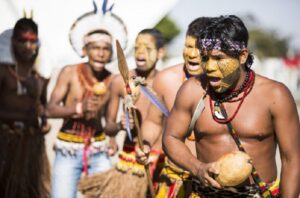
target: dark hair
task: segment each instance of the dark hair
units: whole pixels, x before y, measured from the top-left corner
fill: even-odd
[[[186,34],[188,36],[190,36],[199,37],[197,36],[201,35],[201,31],[210,24],[211,24],[212,19],[215,19],[211,17],[200,17],[195,19],[188,25],[188,28]]]
[[[241,50],[232,50],[232,43],[239,43],[247,47],[248,43],[249,36],[248,31],[246,27],[240,18],[234,15],[229,15],[227,16],[221,16],[214,19],[216,20],[211,21],[211,24],[206,27],[202,32],[198,39],[198,45],[199,49],[202,49],[201,43],[201,39],[219,40],[221,41],[221,45],[220,47],[223,52],[233,57],[237,57],[241,54]],[[250,53],[248,57],[245,66],[246,64],[246,70],[250,68],[253,62],[253,55]]]
[[[165,40],[161,32],[158,30],[154,28],[150,29],[144,29],[138,33],[138,35],[143,34],[148,34],[152,35],[155,38],[156,42],[156,48],[158,49],[164,47],[165,41]]]
[[[20,32],[32,31],[33,32],[37,34],[38,34],[38,25],[31,19],[26,18],[22,18],[18,20],[15,25],[13,29],[13,38],[17,38],[19,36]]]

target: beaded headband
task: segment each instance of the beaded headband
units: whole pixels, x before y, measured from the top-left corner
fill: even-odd
[[[240,51],[247,47],[246,46],[244,42],[235,41],[229,40],[211,39],[205,38],[206,39],[201,39],[199,43],[200,45],[200,49],[215,50],[225,50],[224,47],[225,46],[227,46],[226,51]]]

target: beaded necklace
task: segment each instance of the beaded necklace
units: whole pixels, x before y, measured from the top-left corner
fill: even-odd
[[[35,75],[35,71],[33,69],[29,69],[26,76],[27,77],[19,75],[18,72],[18,66],[16,62],[15,70],[12,69],[12,67],[8,67],[8,70],[11,74],[17,81],[17,95],[22,95],[27,94],[27,88],[24,86],[23,86],[21,82],[24,82],[32,75],[30,74]]]
[[[94,94],[96,95],[100,95],[100,96],[105,94],[111,74],[106,75],[102,81],[98,81],[94,76],[88,74],[88,72],[85,64],[81,64],[77,66],[77,71],[81,85],[85,88],[83,89],[88,90],[83,93],[83,98],[88,97]],[[88,157],[89,147],[93,139],[91,139],[95,136],[96,130],[96,129],[85,125],[84,123],[76,122],[76,120],[73,124],[73,130],[75,130],[79,128],[80,131],[79,136],[80,136],[84,139],[83,160],[83,171],[87,176],[88,172]],[[102,87],[103,91],[97,91],[97,85],[98,87]]]
[[[77,68],[78,73],[80,82],[81,84],[89,93],[88,95],[95,94],[97,86],[102,86],[104,90],[105,89],[106,89],[108,83],[111,75],[109,75],[102,81],[98,81],[94,76],[88,75],[87,70],[85,64],[80,64]]]
[[[245,98],[250,92],[252,89],[255,79],[255,74],[251,69],[250,71],[246,73],[246,77],[241,87],[235,91],[234,91],[229,95],[221,99],[215,99],[214,106],[212,100],[210,96],[209,99],[211,112],[214,120],[219,123],[224,124],[228,123],[233,120],[233,119],[237,114]],[[232,116],[228,117],[230,118],[225,118],[221,111],[220,105],[221,106],[223,102],[227,102],[231,103],[234,102],[238,102],[236,101],[240,101],[237,107]],[[235,99],[234,98],[238,97],[238,96],[238,95],[243,92],[243,93],[242,97]]]

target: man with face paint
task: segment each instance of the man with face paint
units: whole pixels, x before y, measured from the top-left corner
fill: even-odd
[[[44,143],[44,135],[50,130],[50,126],[48,125],[44,115],[44,110],[46,103],[47,89],[48,79],[43,78],[35,69],[35,61],[37,57],[39,48],[38,31],[38,25],[30,18],[21,18],[15,25],[11,41],[11,46],[7,46],[12,48],[13,63],[0,63],[0,160],[0,197],[6,197],[15,198],[19,197],[30,198],[34,198],[49,197],[50,175],[49,166]]]
[[[95,188],[98,194],[92,196],[98,197],[121,197],[125,198],[138,197],[146,197],[147,186],[147,182],[143,166],[137,163],[135,159],[135,149],[137,142],[137,135],[135,130],[133,128],[132,133],[133,138],[131,141],[128,135],[125,139],[123,150],[120,153],[118,162],[115,168],[105,173],[99,175],[94,178],[89,178],[91,182],[86,186],[81,185],[79,188],[84,191],[85,187],[88,189]],[[158,71],[155,67],[158,60],[164,56],[164,39],[161,33],[155,29],[145,29],[140,31],[136,39],[134,55],[136,64],[136,68],[130,71],[130,78],[134,77],[136,78],[143,77],[146,84],[151,87],[154,79]],[[111,91],[111,96],[108,107],[108,117],[106,129],[109,133],[116,133],[125,128],[125,115],[120,123],[116,122],[120,99],[126,97],[125,86],[122,76],[118,75],[112,81],[110,89]],[[141,95],[138,87],[131,86],[135,96],[135,105],[142,122],[145,118],[150,101],[142,93]],[[153,151],[152,154],[156,160],[160,151]]]
[[[199,81],[196,77],[185,82],[178,92],[174,106],[166,122],[166,126],[163,138],[163,147],[166,154],[178,165],[191,172],[195,177],[192,187],[194,192],[190,197],[279,197],[298,197],[300,189],[300,131],[299,120],[295,103],[291,94],[285,85],[256,74],[250,69],[253,59],[247,47],[248,39],[248,32],[242,21],[238,17],[232,15],[218,17],[210,26],[206,27],[198,37],[198,45],[201,52],[201,60],[205,74],[207,78],[207,83]],[[220,179],[224,172],[222,162],[224,156],[234,156],[237,151],[249,157],[242,163],[251,166],[249,175],[238,183],[230,185]],[[184,143],[185,138],[189,135],[188,130],[192,115],[201,97],[203,100],[204,110],[197,120],[194,126],[195,139],[196,143],[197,158],[193,155]],[[280,151],[282,164],[281,173],[277,174],[275,155],[277,144]],[[238,167],[241,161],[237,160],[229,165],[227,163],[227,172]],[[244,173],[241,171],[234,174],[235,178]],[[279,176],[281,181],[279,185]]]
[[[202,28],[209,24],[210,18],[204,17],[199,17],[190,23],[187,31],[186,38],[183,50],[183,55],[184,63],[173,66],[160,71],[153,81],[153,89],[155,92],[158,99],[163,102],[166,107],[170,111],[174,103],[177,91],[184,81],[192,77],[202,75],[203,70],[200,64],[200,54],[197,45],[197,39],[196,35],[200,32]],[[145,143],[143,152],[139,149],[137,149],[137,159],[141,164],[145,164],[149,163],[149,152],[151,148],[162,150],[162,130],[165,117],[163,114],[155,105],[151,104],[148,110],[146,118],[142,125],[142,136]],[[162,184],[159,184],[158,197],[183,197],[184,193],[187,189],[182,188],[182,182],[189,177],[189,173],[177,167],[167,159],[165,159],[164,169],[162,171],[159,181]],[[193,154],[196,155],[195,150],[195,143],[191,137],[184,141]]]
[[[51,197],[56,198],[62,197],[67,198],[76,197],[77,184],[82,174],[87,175],[105,171],[111,168],[111,164],[107,154],[108,148],[105,141],[106,137],[103,127],[100,121],[103,116],[102,110],[108,102],[109,94],[108,88],[111,81],[111,73],[105,67],[112,57],[112,37],[106,30],[100,29],[89,31],[83,38],[84,45],[83,49],[84,55],[88,56],[88,62],[65,66],[60,73],[50,99],[46,112],[48,117],[64,119],[63,125],[58,133],[55,148],[56,155],[53,168],[52,185]]]

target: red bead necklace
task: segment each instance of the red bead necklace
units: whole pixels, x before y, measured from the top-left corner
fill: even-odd
[[[246,78],[243,84],[237,91],[233,91],[231,94],[224,98],[215,100],[214,105],[213,104],[212,99],[210,96],[209,99],[210,107],[213,119],[217,122],[221,124],[224,124],[228,123],[234,119],[234,118],[237,114],[245,98],[250,92],[252,90],[255,79],[255,73],[251,70],[246,74]],[[232,102],[236,102],[239,101],[239,103],[236,109],[232,115],[228,118],[225,119],[225,118],[221,111],[221,106],[223,102],[227,102],[232,103]],[[242,91],[243,93],[242,97],[238,98],[236,98]]]

